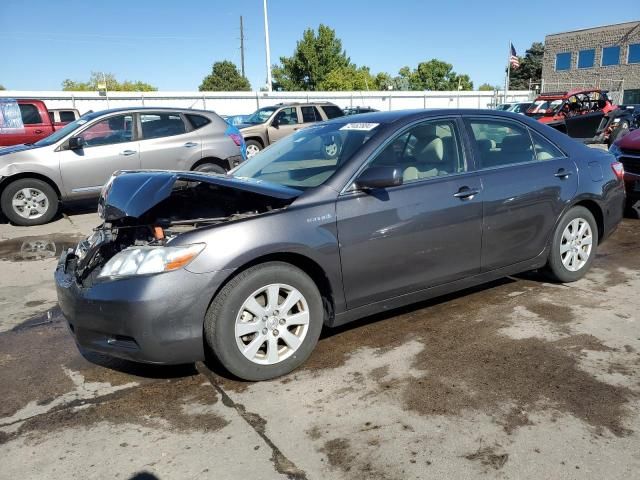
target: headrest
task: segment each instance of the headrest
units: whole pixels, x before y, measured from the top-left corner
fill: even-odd
[[[504,137],[501,144],[501,152],[512,152],[519,153],[531,150],[531,142],[529,136],[521,134],[517,134]]]

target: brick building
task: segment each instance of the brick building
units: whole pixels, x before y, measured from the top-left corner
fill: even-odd
[[[640,104],[640,21],[624,23],[553,34],[546,36],[542,77],[542,91],[561,91],[584,87],[586,88],[595,87],[609,90],[614,102]]]

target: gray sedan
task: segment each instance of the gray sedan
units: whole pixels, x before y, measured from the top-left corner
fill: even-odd
[[[559,282],[577,281],[591,268],[599,244],[615,229],[622,217],[625,197],[622,165],[610,154],[583,146],[560,132],[522,115],[485,110],[385,111],[341,118],[305,128],[275,143],[227,175],[204,175],[193,172],[122,172],[112,178],[98,204],[104,222],[92,236],[61,257],[56,273],[58,301],[78,344],[87,349],[143,362],[184,363],[203,359],[210,350],[230,373],[255,381],[288,373],[309,358],[322,329],[527,270],[544,268]],[[339,145],[339,153],[327,159],[325,146]]]
[[[0,205],[3,213],[14,224],[27,226],[47,223],[55,216],[61,203],[97,197],[112,173],[119,170],[146,169],[194,170],[203,172],[224,173],[244,160],[245,151],[244,140],[237,129],[212,112],[184,109],[148,108],[114,109],[88,114],[34,144],[0,148]]]

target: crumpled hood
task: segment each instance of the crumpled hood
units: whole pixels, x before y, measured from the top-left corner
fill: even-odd
[[[166,171],[154,170],[141,170],[137,171],[120,171],[115,173],[104,187],[100,196],[98,204],[98,214],[106,221],[111,222],[127,217],[138,218],[155,206],[170,196],[174,185],[178,180],[204,182],[243,191],[250,192],[284,200],[291,200],[303,193],[299,190],[263,181],[227,175],[221,175],[193,172]]]

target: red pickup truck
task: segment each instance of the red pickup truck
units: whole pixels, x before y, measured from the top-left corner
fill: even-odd
[[[2,129],[2,123],[0,120],[0,146],[8,146],[26,143],[33,143],[49,135],[59,128],[69,123],[70,115],[62,116],[59,119],[48,110],[44,102],[40,100],[20,99],[16,101],[19,107],[23,128]],[[77,110],[67,109],[65,111],[73,111],[76,120],[79,116]],[[68,120],[66,121],[55,121],[57,120]]]

